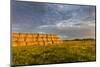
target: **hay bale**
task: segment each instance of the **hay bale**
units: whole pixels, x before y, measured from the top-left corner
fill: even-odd
[[[44,34],[39,34],[38,37],[44,37]]]
[[[21,33],[20,32],[19,37],[26,37],[27,34],[25,33]]]
[[[33,40],[33,38],[32,37],[29,37],[25,38],[25,41],[28,42],[32,42]]]
[[[56,41],[56,39],[54,38],[50,39],[53,41]]]
[[[18,38],[16,37],[12,37],[12,41],[18,41]]]
[[[47,38],[45,37],[44,36],[43,41],[47,41]]]
[[[47,41],[53,41],[51,39],[47,39]]]
[[[14,33],[16,32],[12,33],[12,37],[19,37],[19,33]]]
[[[39,39],[36,41],[45,41],[43,39]]]
[[[38,34],[35,33],[31,35],[34,37],[38,37]]]
[[[25,36],[28,37],[33,37],[33,35],[29,33]]]
[[[27,42],[27,46],[31,46],[35,44],[32,42]]]
[[[34,43],[34,45],[38,45],[38,41],[32,42]]]
[[[37,41],[37,38],[32,38],[33,41]]]
[[[18,42],[18,46],[26,46],[26,42],[22,41],[24,42]]]
[[[18,45],[18,43],[16,42],[12,42],[12,47],[17,47]]]
[[[37,41],[43,41],[43,38],[39,37],[38,36]]]
[[[42,41],[38,41],[38,44],[42,46],[44,45],[44,42]]]
[[[17,41],[25,41],[25,38],[23,37],[19,37]]]

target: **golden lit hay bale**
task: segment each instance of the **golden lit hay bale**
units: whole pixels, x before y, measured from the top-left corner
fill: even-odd
[[[21,33],[20,32],[19,37],[26,37],[27,34],[25,33]]]
[[[38,37],[37,39],[44,39],[42,37]]]
[[[38,37],[38,34],[35,33],[31,35],[34,37]]]
[[[34,43],[34,45],[38,45],[38,41],[32,42]]]
[[[26,42],[18,42],[18,46],[26,46]]]
[[[31,46],[35,44],[31,42],[27,42],[27,46]]]
[[[50,40],[53,38],[49,37],[46,39]]]
[[[23,37],[19,37],[17,41],[25,41],[25,38]]]
[[[47,41],[47,38],[43,38],[43,41]]]
[[[60,38],[55,36],[55,37],[53,38],[58,39]]]
[[[51,39],[51,37],[47,37],[47,39]]]
[[[44,37],[48,37],[48,35],[46,34],[44,34]]]
[[[53,41],[51,39],[47,39],[47,41]]]
[[[54,38],[50,39],[53,41],[56,41],[56,39]]]
[[[48,36],[48,38],[53,38],[50,36]]]
[[[46,45],[49,43],[46,41],[43,43]]]
[[[37,41],[43,41],[43,39],[37,39]]]
[[[47,37],[42,37],[43,39],[47,39]]]
[[[31,39],[34,41],[37,41],[37,39],[35,38]]]
[[[12,41],[17,41],[19,39],[16,37],[12,37]]]
[[[27,37],[33,37],[33,35],[28,33],[26,36]]]
[[[37,38],[39,36],[34,35],[36,36],[33,36],[33,38]]]
[[[37,37],[32,37],[32,38],[37,40],[39,38]]]
[[[44,34],[38,34],[38,37],[44,37]]]
[[[48,36],[46,34],[42,34],[44,39],[45,38]]]
[[[18,46],[18,43],[16,42],[12,42],[12,47],[14,47]]]
[[[44,39],[42,37],[38,37],[37,39]]]
[[[39,45],[43,46],[44,44],[44,42],[42,41],[38,41]]]
[[[28,42],[32,42],[33,40],[33,38],[29,37],[25,38],[25,41]]]
[[[19,37],[19,33],[12,33],[12,37]]]
[[[32,41],[34,42],[29,42],[33,45],[38,45],[38,42]]]
[[[35,38],[33,38],[32,41],[37,41],[37,39]]]
[[[32,43],[31,41],[32,45],[36,45],[33,41]]]
[[[60,38],[55,36],[53,37],[51,38],[53,39],[58,39]]]

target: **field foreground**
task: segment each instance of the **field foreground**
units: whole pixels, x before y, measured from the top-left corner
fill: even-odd
[[[95,40],[67,40],[69,41],[64,41],[64,43],[60,44],[55,44],[44,46],[30,46],[16,47],[12,47],[12,64],[15,65],[31,65],[46,64],[52,64],[61,63],[80,62],[95,61],[96,59],[96,47]]]

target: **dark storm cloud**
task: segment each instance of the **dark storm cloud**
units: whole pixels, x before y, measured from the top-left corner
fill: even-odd
[[[88,6],[74,5],[58,4],[43,3],[37,2],[32,2],[16,1],[12,3],[12,31],[15,32],[30,32],[47,33],[55,33],[60,35],[62,39],[71,38],[95,38],[95,6]]]

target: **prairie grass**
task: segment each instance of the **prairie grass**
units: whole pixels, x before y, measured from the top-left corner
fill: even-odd
[[[61,44],[55,44],[44,46],[32,46],[16,47],[12,47],[12,64],[15,65],[33,65],[46,64],[50,64],[65,63],[79,62],[83,62],[96,61],[96,47],[95,40],[77,40],[79,41],[75,40],[68,40],[70,41],[65,41]]]

